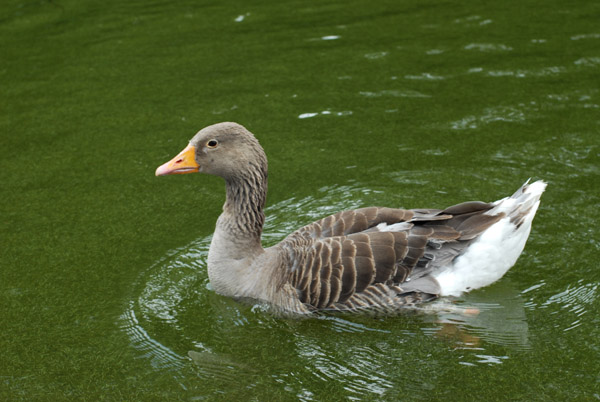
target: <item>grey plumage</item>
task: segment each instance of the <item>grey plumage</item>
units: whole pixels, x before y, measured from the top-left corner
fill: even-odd
[[[478,203],[464,203],[442,210],[409,210],[373,207],[341,212],[306,226],[293,233],[276,246],[285,258],[280,271],[297,291],[297,296],[301,302],[315,309],[350,310],[362,309],[367,307],[394,308],[433,299],[440,294],[439,285],[430,274],[453,259],[480,233],[503,216],[480,215],[492,208],[492,204]],[[381,224],[393,225],[398,223],[393,232],[380,231],[377,226]]]
[[[170,162],[157,169],[157,175],[199,171],[225,178],[227,198],[216,226],[208,257],[208,274],[216,292],[236,298],[260,300],[286,313],[307,313],[315,311],[378,311],[389,312],[434,299],[440,295],[441,289],[435,275],[448,266],[487,230],[505,216],[505,212],[494,209],[498,203],[467,202],[442,209],[402,209],[372,207],[340,212],[300,228],[273,247],[264,250],[261,244],[267,188],[267,158],[255,137],[243,127],[235,123],[221,123],[202,129],[190,142],[190,146]],[[540,182],[541,189],[535,197],[526,193],[526,185],[512,196],[520,203],[506,213],[517,227],[534,211],[545,184]],[[189,149],[194,150],[193,161],[185,161],[184,153]]]

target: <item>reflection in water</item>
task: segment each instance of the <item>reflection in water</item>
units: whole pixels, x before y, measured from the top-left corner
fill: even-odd
[[[434,328],[427,331],[438,336],[455,339],[458,347],[469,348],[480,348],[486,343],[508,346],[519,349],[529,349],[528,327],[525,309],[525,302],[519,291],[513,286],[509,279],[505,278],[491,286],[480,291],[465,295],[456,304],[463,309],[438,313],[435,318],[437,324],[442,324],[441,328]]]
[[[375,328],[371,328],[364,324],[350,321],[339,316],[330,316],[324,315],[319,317],[320,319],[325,320],[331,321],[332,323],[331,329],[337,332],[356,333],[371,332],[371,331],[383,333],[391,333],[388,330]]]

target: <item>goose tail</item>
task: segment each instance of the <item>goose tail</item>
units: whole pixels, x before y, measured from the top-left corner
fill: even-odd
[[[492,203],[493,207],[485,213],[491,215],[499,215],[503,217],[483,232],[457,257],[447,266],[440,270],[434,276],[440,286],[442,296],[457,296],[463,293],[489,285],[501,278],[516,262],[524,248],[531,229],[532,222],[540,203],[540,198],[545,189],[547,184],[541,180],[532,183],[528,181],[511,196]]]

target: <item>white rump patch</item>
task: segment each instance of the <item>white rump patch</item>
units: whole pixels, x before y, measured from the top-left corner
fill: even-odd
[[[506,217],[497,222],[480,235],[452,264],[434,275],[441,286],[441,296],[457,296],[464,292],[490,285],[502,277],[516,262],[524,248],[530,232],[532,221],[539,206],[539,198],[547,185],[542,180],[531,184],[526,184],[512,196],[495,202],[495,207],[486,213],[494,215],[500,213],[505,213]],[[518,228],[511,220],[511,216],[517,214],[519,210],[529,212],[524,216],[521,224]]]

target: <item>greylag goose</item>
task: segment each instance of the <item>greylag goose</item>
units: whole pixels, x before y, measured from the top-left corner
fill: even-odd
[[[238,299],[250,299],[263,303],[279,312],[295,315],[321,311],[371,311],[389,313],[443,296],[453,296],[489,285],[501,278],[516,261],[524,248],[540,198],[546,186],[543,181],[527,182],[511,196],[492,203],[470,201],[442,209],[401,209],[381,207],[370,207],[339,212],[296,230],[278,244],[265,249],[261,243],[267,187],[267,159],[264,151],[253,134],[239,124],[227,122],[208,126],[197,133],[182,152],[156,170],[156,176],[201,172],[222,177],[226,184],[226,200],[216,224],[207,259],[208,276],[214,292]]]

